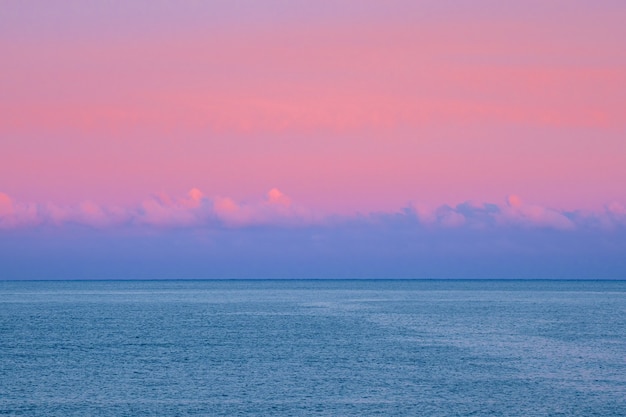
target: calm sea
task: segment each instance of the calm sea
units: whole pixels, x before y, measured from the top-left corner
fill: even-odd
[[[113,416],[173,415],[325,415],[329,416],[396,415],[491,415],[514,416],[557,415],[626,416],[626,282],[526,281],[123,281],[101,282],[5,282],[0,282],[0,415]]]

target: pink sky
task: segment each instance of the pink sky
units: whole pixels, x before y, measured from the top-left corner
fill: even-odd
[[[8,3],[6,17],[0,17],[0,45],[3,67],[0,77],[0,191],[18,200],[67,204],[91,201],[107,206],[133,204],[159,191],[179,196],[195,186],[208,196],[256,200],[275,187],[306,207],[327,212],[393,210],[415,201],[436,205],[472,200],[504,202],[508,194],[520,194],[525,200],[560,209],[598,209],[614,202],[626,204],[626,7],[619,2],[553,2],[522,2],[505,6],[489,1],[433,4],[395,0],[389,3],[363,2],[320,2],[318,8],[276,1],[267,2],[265,10],[244,1],[241,10],[217,1],[213,6],[188,3],[174,11],[168,2],[146,3],[147,11],[114,1],[93,11],[85,2],[67,2],[63,5]]]

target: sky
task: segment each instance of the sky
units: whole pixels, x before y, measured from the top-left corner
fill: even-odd
[[[626,135],[626,4],[622,1],[495,1],[321,0],[105,1],[4,0],[0,22],[0,279],[266,278],[626,278]]]

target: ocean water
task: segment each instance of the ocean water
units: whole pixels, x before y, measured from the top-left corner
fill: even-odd
[[[626,416],[626,282],[556,281],[123,281],[101,282],[6,282],[0,282],[0,415],[66,416],[225,415],[415,416],[482,415],[523,416],[547,415]]]

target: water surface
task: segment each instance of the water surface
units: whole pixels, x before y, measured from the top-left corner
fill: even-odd
[[[375,415],[626,415],[626,281],[113,281],[20,282],[0,281],[0,414],[19,415]]]

